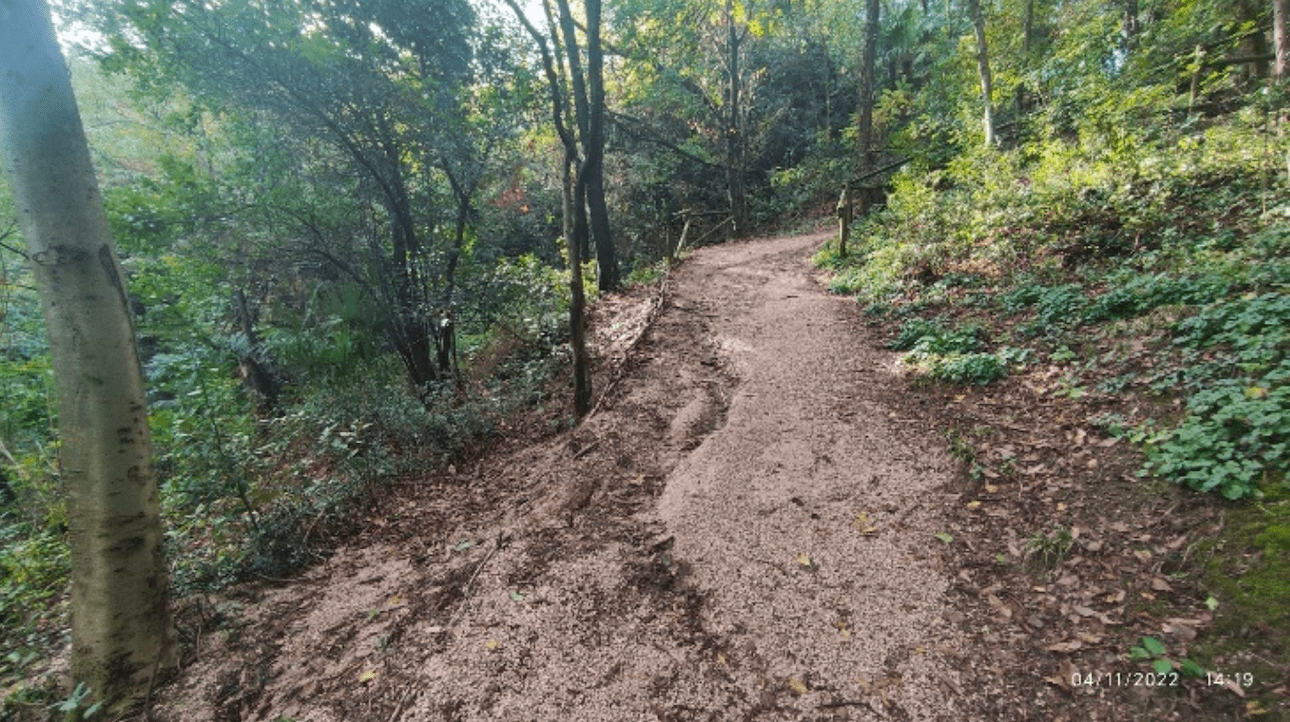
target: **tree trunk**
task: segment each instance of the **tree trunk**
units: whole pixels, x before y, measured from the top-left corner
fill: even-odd
[[[591,235],[595,245],[598,270],[598,288],[602,291],[611,291],[621,285],[615,247],[612,238],[603,185],[605,92],[603,82],[603,54],[600,34],[601,0],[585,0],[587,19],[587,71],[590,115],[584,144],[586,188],[591,227]]]
[[[570,270],[570,288],[571,294],[569,310],[572,356],[574,376],[574,409],[577,416],[582,417],[590,410],[591,398],[590,375],[585,336],[585,294],[582,277],[582,258],[579,250],[589,231],[585,209],[586,181],[583,173],[585,166],[577,173],[572,196],[574,208],[574,237],[568,240],[568,247]]]
[[[747,201],[743,170],[743,146],[742,119],[740,107],[740,40],[737,26],[735,22],[733,0],[726,0],[725,15],[727,26],[728,76],[726,126],[727,152],[726,170],[727,180],[727,191],[732,220],[734,238],[748,235]]]
[[[1032,45],[1034,20],[1034,0],[1027,0],[1024,12],[1023,27],[1023,53],[1028,60],[1032,49]]]
[[[872,132],[875,95],[875,69],[879,23],[880,0],[867,0],[862,55],[861,60],[860,99],[857,133],[859,170],[862,175],[872,167]]]
[[[235,311],[242,331],[245,347],[236,349],[239,365],[244,381],[254,396],[258,413],[263,417],[272,416],[277,413],[281,388],[281,380],[262,343],[255,328],[255,320],[244,290],[239,288],[234,295]]]
[[[72,676],[89,687],[94,698],[124,703],[142,696],[157,667],[169,663],[173,653],[166,567],[162,554],[162,530],[142,374],[120,263],[113,245],[79,114],[45,0],[8,0],[0,27],[0,146],[41,297],[55,373],[61,443],[60,469],[68,497],[68,519],[72,557]]]
[[[584,240],[587,228],[584,197],[581,180],[574,181],[574,170],[577,166],[577,141],[566,123],[562,88],[545,38],[532,24],[516,0],[504,0],[514,13],[538,46],[551,97],[552,120],[564,151],[562,167],[563,230],[569,256],[571,276],[570,327],[574,382],[574,411],[580,418],[589,411],[592,392],[588,357],[585,339],[585,296],[581,274],[581,246],[579,232]],[[566,12],[567,2],[560,0]],[[553,41],[557,37],[552,28]]]
[[[1290,72],[1290,33],[1287,29],[1287,18],[1290,11],[1290,0],[1273,0],[1274,43],[1275,51],[1275,78],[1278,83],[1282,83]]]
[[[601,0],[585,0],[587,47],[588,56],[585,74],[582,67],[575,25],[567,0],[556,0],[562,37],[568,63],[582,158],[577,177],[583,187],[582,202],[590,212],[590,231],[582,240],[581,255],[585,258],[589,246],[588,239],[594,242],[598,265],[598,285],[601,290],[614,290],[619,284],[619,275],[603,186],[604,108],[603,67],[600,33]]]
[[[1136,38],[1140,29],[1140,25],[1138,0],[1125,0],[1125,10],[1122,25],[1122,31],[1127,47],[1131,48],[1136,42]]]
[[[992,101],[992,85],[983,13],[980,4],[980,0],[968,0],[969,10],[973,24],[976,43],[978,68],[982,87],[984,140],[986,146],[993,146],[997,143]]]
[[[1241,63],[1241,78],[1246,84],[1256,80],[1261,84],[1268,76],[1268,64],[1265,58],[1269,55],[1266,33],[1259,31],[1245,35],[1240,44],[1240,55],[1247,59],[1246,62]],[[1260,0],[1241,0],[1237,14],[1237,20],[1240,25],[1256,28],[1260,26],[1263,14],[1259,7],[1267,8]]]

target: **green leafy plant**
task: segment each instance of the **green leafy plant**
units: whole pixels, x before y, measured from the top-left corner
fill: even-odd
[[[1129,651],[1129,659],[1136,661],[1149,663],[1153,671],[1158,674],[1169,674],[1176,671],[1188,677],[1197,678],[1205,676],[1205,669],[1188,657],[1173,659],[1168,656],[1166,646],[1156,638],[1143,635],[1141,645],[1132,646]]]
[[[1285,460],[1290,457],[1290,354],[1290,296],[1267,293],[1215,304],[1174,325],[1174,345],[1202,353],[1226,352],[1216,360],[1195,364],[1180,374],[1162,379],[1190,390],[1185,415],[1176,428],[1158,435],[1147,447],[1148,460],[1144,470],[1202,491],[1215,491],[1230,499],[1260,496],[1262,485],[1284,479]]]
[[[892,340],[887,344],[889,348],[909,351],[904,358],[905,363],[925,368],[931,378],[950,383],[966,383],[987,384],[1005,376],[1007,372],[1007,363],[997,355],[981,352],[987,331],[985,327],[978,324],[969,324],[950,330],[937,321],[915,318],[907,320]]]
[[[969,354],[953,354],[932,359],[930,374],[933,378],[951,383],[970,383],[985,385],[1002,378],[1007,375],[1006,366],[997,355],[986,353],[971,353]]]
[[[1025,550],[1027,559],[1038,561],[1042,566],[1050,568],[1055,566],[1068,556],[1075,546],[1075,539],[1070,529],[1061,527],[1055,527],[1047,532],[1039,531],[1027,539]]]

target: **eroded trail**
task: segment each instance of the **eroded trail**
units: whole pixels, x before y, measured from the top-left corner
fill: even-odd
[[[943,692],[953,688],[953,674],[942,653],[957,646],[944,621],[945,577],[925,555],[936,531],[919,512],[948,478],[948,460],[898,432],[898,424],[871,391],[884,382],[883,359],[857,347],[846,319],[854,305],[825,295],[805,273],[802,238],[715,248],[694,260],[677,300],[714,311],[716,340],[739,380],[724,425],[673,470],[658,504],[658,515],[676,536],[676,557],[689,563],[695,584],[704,591],[703,627],[727,646],[731,674],[748,693],[767,687],[798,692],[776,698],[783,707],[807,711],[832,702],[868,700],[914,719],[937,719],[954,706]]]
[[[196,661],[165,691],[160,718],[278,720],[922,720],[963,719],[960,641],[947,605],[935,514],[952,465],[925,432],[884,405],[890,359],[862,344],[854,303],[827,296],[813,278],[808,257],[825,236],[803,236],[726,245],[697,251],[671,278],[670,292],[647,336],[631,350],[620,380],[591,419],[540,444],[500,452],[469,468],[430,479],[391,503],[360,540],[289,586],[241,590],[245,613],[236,634],[205,636]],[[609,355],[619,331],[603,324],[596,331]]]

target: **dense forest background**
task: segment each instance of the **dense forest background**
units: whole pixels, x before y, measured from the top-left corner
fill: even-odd
[[[522,6],[478,0],[224,1],[72,0],[55,5],[112,226],[126,270],[145,368],[175,593],[189,595],[255,576],[280,577],[313,559],[346,529],[350,512],[390,483],[451,461],[505,429],[517,410],[554,400],[565,405],[570,346],[571,255],[591,295],[658,278],[677,248],[831,219],[844,183],[853,187],[859,212],[850,249],[821,251],[837,291],[856,294],[872,316],[905,324],[893,345],[948,383],[984,383],[1040,359],[1067,366],[1053,386],[1067,394],[1149,392],[1154,403],[1100,421],[1147,451],[1147,472],[1236,499],[1263,496],[1284,480],[1290,395],[1285,106],[1271,4],[1252,0],[868,0],[631,0]],[[7,705],[45,703],[53,682],[27,679],[32,663],[66,643],[66,525],[48,353],[40,313],[8,190],[0,186],[0,593]],[[1126,366],[1095,389],[1079,381],[1080,334],[1112,321],[1128,334],[1164,333],[1154,372]],[[948,303],[1025,320],[1000,338],[983,319],[957,324],[912,317]]]

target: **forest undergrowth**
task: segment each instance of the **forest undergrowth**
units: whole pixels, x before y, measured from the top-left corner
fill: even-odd
[[[1290,192],[1283,157],[1268,150],[1286,131],[1260,104],[1230,114],[1151,126],[1118,152],[1076,138],[1018,141],[1012,149],[969,152],[945,166],[906,169],[895,178],[889,204],[856,224],[860,243],[844,258],[834,242],[817,254],[816,263],[832,270],[831,290],[853,295],[901,358],[916,392],[943,404],[936,417],[963,471],[961,522],[1008,539],[1007,548],[981,554],[983,565],[1031,580],[1039,609],[1058,599],[1073,621],[1101,614],[1100,632],[1053,636],[1046,649],[1064,662],[1049,681],[1081,699],[1080,672],[1118,668],[1181,675],[1192,697],[1224,695],[1222,707],[1252,718],[1284,709],[1290,686],[1290,491],[1285,474],[1290,462]],[[1105,590],[1074,584],[1073,568],[1091,559],[1115,569],[1124,582]],[[999,503],[1016,489],[1013,511]],[[1017,534],[1017,513],[1032,524]]]
[[[453,380],[418,394],[408,388],[396,361],[350,332],[348,319],[365,311],[353,294],[317,294],[304,314],[323,328],[272,334],[266,342],[274,358],[289,369],[276,411],[262,414],[239,378],[235,355],[218,343],[155,353],[147,366],[155,457],[161,479],[172,589],[178,607],[240,582],[281,580],[322,559],[362,526],[366,510],[398,485],[484,452],[498,437],[556,431],[572,420],[567,414],[540,414],[549,428],[520,428],[526,415],[558,399],[557,373],[566,366],[567,275],[522,258],[498,272],[494,291],[506,302],[493,333],[459,338],[466,363]],[[67,586],[70,562],[65,538],[66,512],[57,474],[57,446],[28,433],[14,433],[23,443],[9,453],[8,502],[0,513],[0,644],[6,651],[0,661],[0,716],[78,707],[79,698],[65,686],[62,653],[69,642]],[[5,421],[17,430],[52,428],[55,421],[29,365],[0,367],[0,381],[19,406]],[[144,337],[176,319],[155,318],[140,327]],[[182,646],[198,631],[180,622],[176,629]]]

